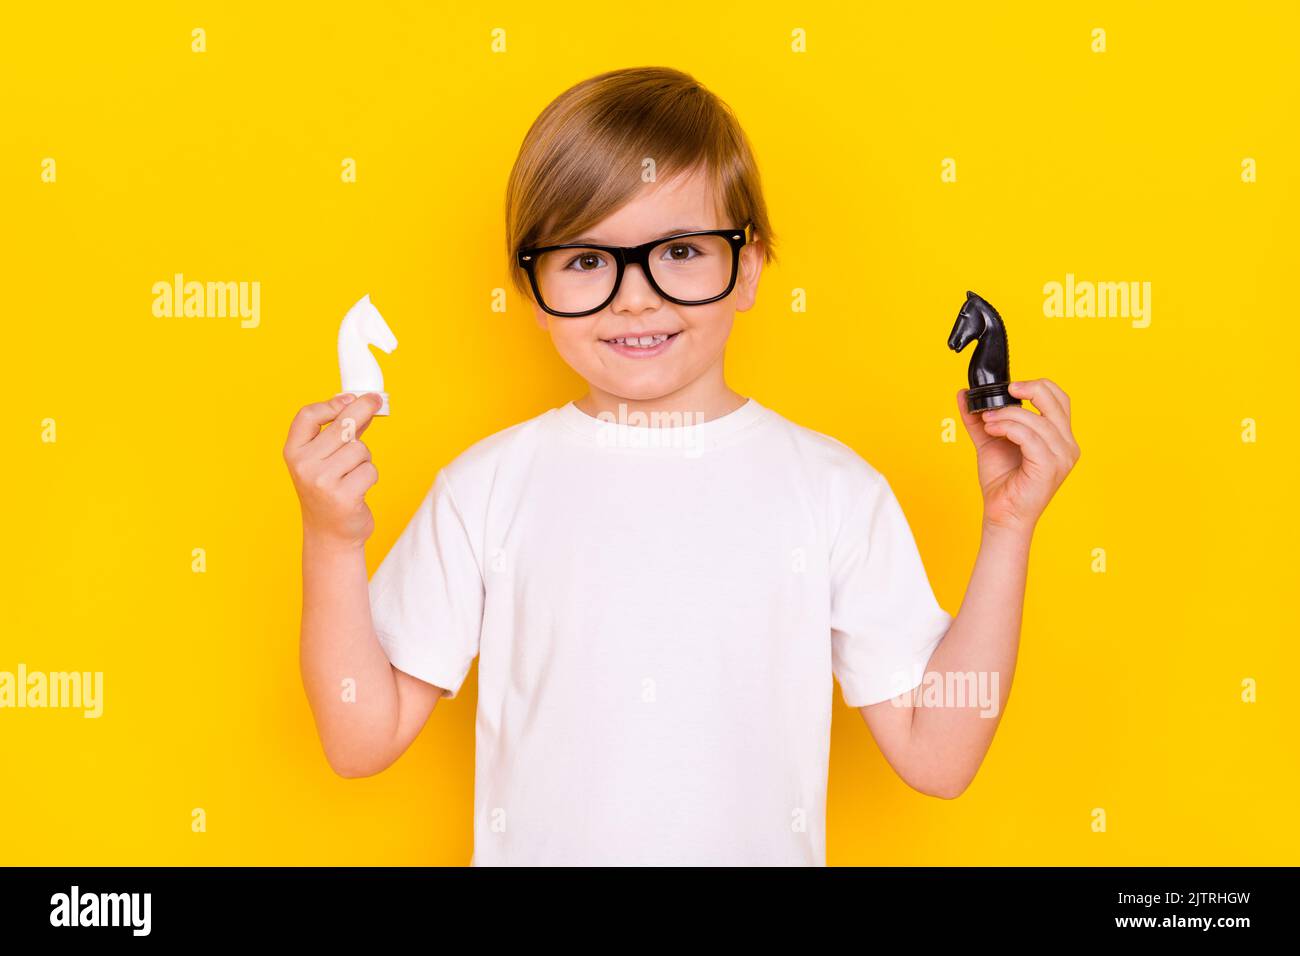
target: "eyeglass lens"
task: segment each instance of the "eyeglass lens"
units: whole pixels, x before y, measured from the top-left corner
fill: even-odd
[[[649,255],[650,271],[655,281],[664,292],[675,298],[692,301],[706,300],[722,294],[729,283],[733,266],[733,249],[725,237],[714,235],[670,239],[653,248]],[[579,312],[596,308],[610,296],[617,273],[617,262],[613,255],[600,249],[566,248],[541,253],[535,265],[535,273],[541,297],[546,306],[558,312]]]

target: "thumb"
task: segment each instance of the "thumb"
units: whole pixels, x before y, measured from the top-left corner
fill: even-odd
[[[990,435],[984,430],[982,414],[967,412],[966,396],[969,388],[961,388],[957,394],[957,401],[960,415],[968,433],[977,448],[990,439]]]
[[[378,393],[368,392],[356,397],[345,405],[342,404],[344,396],[336,396],[333,401],[338,402],[340,407],[336,421],[342,427],[343,419],[350,419],[354,424],[353,436],[359,437],[369,426],[378,410],[382,405],[382,398]]]

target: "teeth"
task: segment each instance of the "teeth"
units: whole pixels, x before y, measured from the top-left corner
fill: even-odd
[[[657,334],[637,337],[623,337],[609,340],[614,343],[631,347],[653,347],[665,341],[669,337],[668,334]]]

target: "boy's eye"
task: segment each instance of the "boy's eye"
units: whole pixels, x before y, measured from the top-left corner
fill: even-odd
[[[683,243],[671,243],[666,246],[664,258],[669,261],[688,261],[703,254],[701,250],[696,246],[690,243]],[[696,252],[694,256],[688,255],[692,251]]]
[[[602,256],[599,252],[593,251],[583,251],[576,255],[566,264],[565,268],[567,269],[576,267],[575,271],[583,272],[586,271],[593,271],[598,268],[602,260]]]

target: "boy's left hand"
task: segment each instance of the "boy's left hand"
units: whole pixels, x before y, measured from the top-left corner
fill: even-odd
[[[984,525],[1030,534],[1046,505],[1081,455],[1071,430],[1069,397],[1060,387],[1047,378],[1010,383],[1012,396],[1031,401],[1040,413],[1016,405],[974,414],[966,412],[966,388],[959,391],[957,397],[960,414],[976,447],[979,478],[984,499]]]

